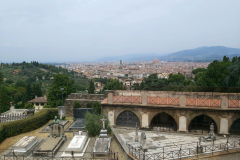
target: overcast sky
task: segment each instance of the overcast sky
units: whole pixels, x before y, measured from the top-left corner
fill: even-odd
[[[235,48],[240,48],[240,0],[0,0],[0,61],[5,62],[20,62],[25,61],[29,62],[33,60],[42,62],[90,61],[101,57],[130,54],[143,53],[155,53],[159,54],[170,53],[182,50],[195,48],[203,46],[223,46]]]

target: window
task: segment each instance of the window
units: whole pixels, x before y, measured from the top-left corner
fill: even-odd
[[[39,106],[39,103],[36,103],[36,106]]]
[[[44,103],[41,103],[41,106],[44,106]]]

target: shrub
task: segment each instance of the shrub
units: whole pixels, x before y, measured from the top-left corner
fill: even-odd
[[[27,103],[24,108],[27,109],[33,109],[34,107],[31,103]]]
[[[96,114],[101,114],[101,104],[97,101],[93,101],[95,102],[88,102],[86,105],[87,108],[93,108],[93,113]]]
[[[51,108],[51,106],[50,105],[46,105],[46,104],[42,107],[45,108]]]
[[[88,130],[88,134],[91,136],[98,136],[100,133],[101,128],[102,130],[102,124],[103,124],[101,120],[99,119],[102,119],[103,115],[101,114],[102,115],[96,114],[90,114],[88,111],[85,115],[86,122],[85,127],[86,130]],[[111,130],[109,126],[108,127],[109,121],[106,116],[103,117],[107,119],[105,122],[105,126],[108,132],[109,134]]]
[[[43,109],[45,110],[41,110],[39,113],[21,120],[14,121],[0,124],[0,143],[9,137],[18,135],[19,134],[29,132],[43,126],[44,125],[51,119],[58,115],[58,110],[56,109]]]
[[[75,100],[73,104],[73,108],[81,108],[82,106],[83,105],[79,102]]]

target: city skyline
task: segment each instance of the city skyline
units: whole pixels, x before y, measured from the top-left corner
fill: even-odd
[[[41,62],[91,61],[102,57],[106,57],[114,55],[122,55],[144,53],[167,54],[183,50],[207,46],[224,46],[232,48],[240,48],[240,30],[240,12],[238,8],[240,2],[236,0],[224,1],[215,0],[209,1],[192,1],[188,0],[174,1],[116,1],[112,2],[106,1],[86,0],[78,1],[31,1],[27,0],[23,1],[13,1],[9,2],[4,0],[0,8],[0,17],[1,21],[0,32],[1,36],[0,41],[0,57],[2,62],[18,62],[35,60]]]

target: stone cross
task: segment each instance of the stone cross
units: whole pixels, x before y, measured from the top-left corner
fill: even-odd
[[[100,119],[103,123],[103,129],[105,129],[105,121],[108,120],[103,117],[104,118]]]
[[[62,120],[62,111],[61,109],[60,119]]]

